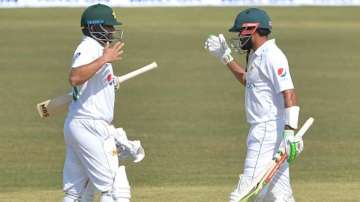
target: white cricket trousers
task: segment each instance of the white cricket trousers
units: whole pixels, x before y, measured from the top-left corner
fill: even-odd
[[[246,158],[244,164],[244,168],[243,175],[245,179],[253,180],[265,170],[278,150],[279,146],[283,139],[284,122],[279,120],[277,121],[270,121],[251,125],[247,139],[247,151]],[[263,191],[259,194],[258,201],[281,202],[287,202],[294,201],[291,187],[290,183],[289,170],[289,166],[287,162],[285,162],[269,184]]]
[[[68,119],[65,121],[64,128],[64,137],[66,145],[66,156],[63,173],[63,189],[66,195],[71,195],[79,199],[86,187],[87,183],[92,183],[99,192],[111,192],[118,166],[118,161],[115,143],[113,136],[110,134],[109,125],[107,122],[101,120],[83,119]]]

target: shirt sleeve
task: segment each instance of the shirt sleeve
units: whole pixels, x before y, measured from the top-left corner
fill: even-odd
[[[289,68],[288,62],[285,55],[283,54],[277,54],[277,56],[270,56],[267,60],[266,70],[268,77],[270,81],[273,85],[276,92],[277,93],[279,93],[286,90],[293,89],[294,89],[294,87],[290,73]]]
[[[85,44],[80,44],[75,51],[73,55],[71,68],[76,68],[83,65],[88,64],[92,62],[98,58],[98,54],[96,52],[92,51],[89,51],[89,49],[91,50],[91,47],[87,47],[83,45]]]

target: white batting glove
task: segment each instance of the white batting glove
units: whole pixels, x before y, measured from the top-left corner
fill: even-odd
[[[114,86],[115,90],[119,90],[120,86],[120,83],[118,78],[117,75],[114,79]]]
[[[115,128],[114,126],[110,126],[110,129],[113,135],[118,152],[118,159],[121,161],[130,158],[132,159],[134,163],[137,163],[143,160],[145,156],[145,153],[140,141],[138,140],[133,140],[135,141],[128,140],[125,130],[122,128]]]
[[[138,163],[144,159],[145,157],[145,151],[143,147],[142,148],[141,143],[139,140],[135,140],[133,141],[129,140],[128,148],[123,146],[118,147],[119,151],[118,155],[119,161],[122,161],[126,159],[131,158],[132,159],[134,163]]]
[[[295,160],[303,150],[304,148],[302,137],[295,136],[295,131],[293,130],[284,130],[283,135],[284,135],[285,147],[286,151],[288,155],[288,162],[291,163],[295,161]]]
[[[137,163],[143,160],[145,156],[145,152],[142,146],[140,141],[138,140],[130,141],[129,139],[128,143],[128,147],[121,146],[117,149],[119,149],[118,157],[120,161],[130,158],[132,159],[134,163]]]
[[[123,145],[127,145],[129,140],[128,141],[127,135],[124,129],[122,128],[116,128],[112,125],[108,128],[111,130],[111,134],[112,134],[115,140],[115,143],[117,147]]]
[[[219,34],[218,36],[210,35],[208,39],[206,40],[205,45],[205,49],[206,49],[213,55],[219,59],[223,64],[227,64],[231,62],[233,59],[233,57],[231,55],[231,50],[228,45],[223,35],[224,34]]]

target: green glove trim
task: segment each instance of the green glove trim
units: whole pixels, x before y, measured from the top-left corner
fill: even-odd
[[[296,158],[297,149],[296,148],[296,143],[291,143],[290,146],[290,153],[287,155],[289,155],[288,159],[288,163],[292,163]]]

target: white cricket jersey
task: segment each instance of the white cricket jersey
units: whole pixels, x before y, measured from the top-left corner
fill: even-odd
[[[89,80],[82,84],[73,88],[73,100],[69,107],[68,118],[77,118],[90,119],[103,120],[109,123],[113,120],[114,106],[115,99],[114,78],[112,66],[110,63],[107,63],[94,74]],[[84,37],[82,41],[78,46],[73,56],[72,68],[76,68],[83,65],[91,63],[103,54],[103,46],[95,40],[89,37]]]
[[[272,120],[284,119],[285,108],[283,94],[280,92],[290,89],[294,89],[293,83],[290,75],[288,62],[286,57],[282,51],[277,46],[274,39],[273,39],[266,42],[254,52],[250,53],[249,60],[247,67],[246,79],[245,102],[247,121],[251,124],[264,122]]]

